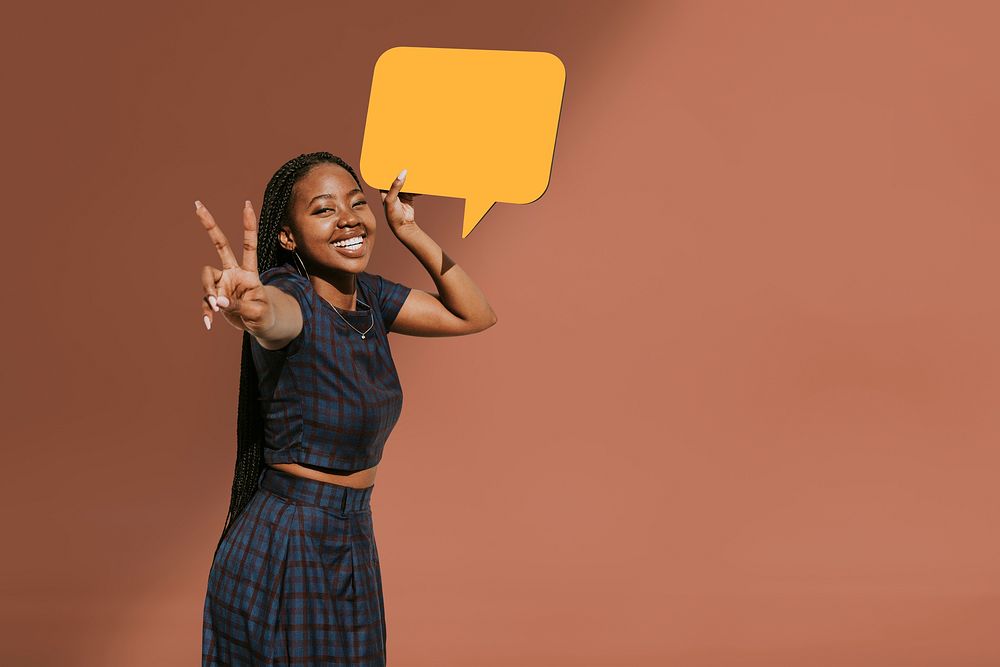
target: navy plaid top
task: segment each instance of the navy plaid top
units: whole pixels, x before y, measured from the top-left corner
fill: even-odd
[[[287,263],[267,270],[259,276],[262,284],[273,285],[294,297],[302,308],[303,328],[299,335],[280,350],[268,350],[251,336],[252,356],[258,376],[258,390],[264,422],[263,454],[265,463],[292,463],[342,474],[369,468],[380,462],[385,442],[400,416],[403,396],[386,334],[412,288],[363,272],[358,275],[359,300],[356,311],[338,311],[363,333],[371,325],[363,340],[313,288],[311,283]],[[360,300],[375,308],[374,318]]]

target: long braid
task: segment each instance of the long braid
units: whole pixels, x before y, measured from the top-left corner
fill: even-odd
[[[216,552],[237,518],[249,503],[257,489],[259,476],[265,466],[263,455],[264,427],[258,392],[258,375],[253,360],[251,346],[252,336],[246,331],[242,338],[242,350],[237,422],[237,451],[230,506]],[[289,206],[295,184],[315,165],[324,162],[337,164],[347,170],[361,187],[360,181],[352,167],[339,157],[327,152],[316,152],[300,155],[284,164],[271,178],[265,190],[258,226],[258,273],[262,274],[269,269],[287,262],[297,265],[292,259],[295,255],[278,244],[278,232],[286,225],[290,225]]]

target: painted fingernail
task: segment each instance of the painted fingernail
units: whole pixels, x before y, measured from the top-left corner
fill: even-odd
[[[211,321],[208,315],[204,315],[204,319],[205,325],[207,330],[210,330],[211,326]]]
[[[226,296],[218,296],[217,298],[217,302],[220,306],[225,307],[227,307],[231,304]]]
[[[195,206],[196,210],[202,208],[202,204],[199,200],[195,200]]]
[[[407,169],[404,168],[400,173],[398,177],[398,179],[402,180],[406,178],[405,177],[407,173]]]
[[[219,309],[217,303],[216,297],[213,295],[209,295],[208,300],[210,304],[214,311],[218,312]]]
[[[246,200],[245,203],[245,208],[249,208],[251,207],[251,203],[250,200]]]

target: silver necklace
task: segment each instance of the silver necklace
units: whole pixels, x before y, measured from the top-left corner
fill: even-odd
[[[370,326],[363,332],[354,327],[340,312],[340,310],[335,306],[331,305],[340,317],[354,330],[361,335],[362,340],[366,338],[366,334],[372,329],[374,323],[373,312],[370,306],[359,298],[358,296],[357,301],[368,307],[371,320]],[[347,311],[350,312],[357,312],[355,311]]]
[[[361,338],[365,339],[368,332],[372,329],[374,324],[373,311],[370,305],[366,303],[358,296],[357,301],[363,304],[369,309],[370,321],[369,327],[363,332],[354,327],[340,312],[338,308],[332,304],[329,304],[347,325],[360,334]],[[293,249],[293,253],[298,260],[301,266],[307,280],[309,279],[308,273],[303,262]],[[356,296],[358,290],[356,284]],[[357,312],[355,311],[347,311],[350,312]]]

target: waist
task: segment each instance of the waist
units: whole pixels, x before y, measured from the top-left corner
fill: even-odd
[[[347,474],[336,473],[333,469],[307,463],[294,461],[265,462],[266,466],[297,476],[316,480],[321,482],[357,488],[364,488],[374,484],[377,465],[366,469],[352,472],[342,471]]]
[[[370,501],[374,485],[357,488],[300,476],[286,471],[266,466],[261,473],[258,483],[258,487],[295,502],[327,508],[341,513],[361,511],[370,510]]]

